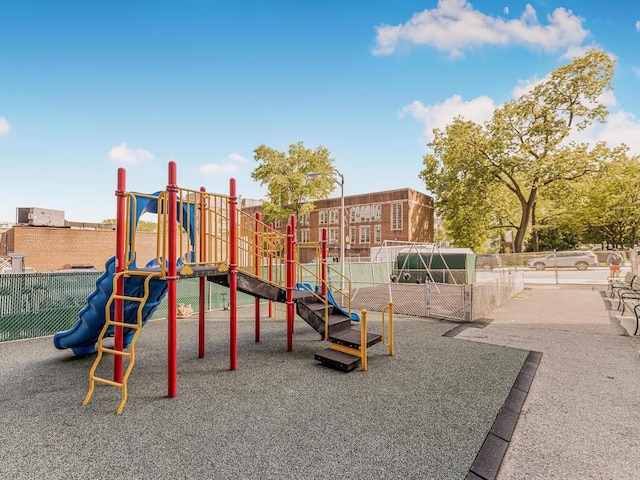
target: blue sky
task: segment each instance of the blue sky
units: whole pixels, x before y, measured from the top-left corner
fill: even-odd
[[[299,140],[309,147],[327,146],[338,170],[345,175],[345,195],[407,187],[426,192],[418,175],[433,127],[444,127],[457,114],[479,122],[489,118],[494,108],[590,47],[601,48],[618,59],[613,92],[605,99],[611,111],[608,125],[584,132],[583,140],[628,144],[634,153],[640,153],[640,2],[615,2],[615,8],[600,0],[533,0],[529,2],[482,0],[327,0],[316,2],[279,0],[89,1],[0,0],[0,221],[15,221],[15,207],[37,207],[65,210],[67,220],[92,222],[115,217],[116,168],[127,168],[127,190],[151,192],[165,188],[168,160],[177,161],[179,186],[226,194],[230,177],[235,177],[240,196],[260,199],[266,192],[249,177],[254,167],[253,150],[262,143],[282,151]]]

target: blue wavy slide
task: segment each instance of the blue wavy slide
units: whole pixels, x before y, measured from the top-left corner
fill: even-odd
[[[71,329],[56,333],[53,338],[54,346],[59,349],[71,348],[74,354],[80,356],[92,355],[96,350],[96,344],[101,331],[106,321],[106,305],[113,292],[113,280],[115,269],[115,257],[111,257],[105,264],[105,271],[96,281],[96,289],[87,298],[87,303],[78,314],[79,319]],[[160,304],[167,292],[167,285],[165,280],[152,279],[150,283],[149,297],[143,309],[143,326]],[[144,288],[144,278],[140,277],[125,278],[124,287],[124,295],[134,297],[142,297]],[[124,316],[124,322],[133,324],[137,323],[137,316],[138,302],[125,301]],[[131,329],[125,329],[123,341],[125,348],[130,343],[136,330]],[[113,326],[107,332],[107,336],[113,336]],[[113,303],[110,310],[113,319]]]

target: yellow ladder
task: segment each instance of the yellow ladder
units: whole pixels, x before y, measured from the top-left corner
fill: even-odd
[[[133,368],[135,361],[135,345],[141,329],[143,325],[143,311],[150,294],[150,284],[151,280],[162,276],[160,272],[155,273],[136,271],[123,271],[114,275],[113,284],[113,292],[106,305],[105,310],[106,320],[98,339],[98,353],[89,374],[90,380],[90,388],[83,402],[83,406],[88,404],[94,391],[96,382],[119,388],[122,390],[122,398],[116,413],[121,414],[127,399],[127,380]],[[104,354],[109,354],[130,359],[122,378],[122,382],[118,382],[104,378],[95,375],[96,370]],[[136,330],[129,346],[129,351],[119,351],[115,349],[103,347],[102,343],[109,326],[129,328]],[[111,318],[111,304],[117,299],[124,301],[138,302],[137,315],[137,324],[132,324],[113,321]],[[145,277],[144,284],[144,295],[141,297],[135,297],[116,294],[116,287],[119,277],[129,277],[136,276]]]

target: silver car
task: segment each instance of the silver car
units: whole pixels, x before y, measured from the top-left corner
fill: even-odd
[[[534,268],[537,270],[544,270],[545,268],[564,267],[571,267],[576,268],[579,270],[585,270],[590,266],[598,266],[598,261],[597,257],[592,251],[560,251],[546,256],[533,258],[527,261],[527,266]]]

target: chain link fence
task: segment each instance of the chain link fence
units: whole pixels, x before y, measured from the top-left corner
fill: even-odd
[[[0,274],[0,342],[45,336],[71,328],[78,320],[78,313],[86,304],[87,298],[96,288],[95,283],[102,272],[77,272],[69,273]],[[193,310],[198,311],[199,293],[199,279],[185,279],[177,282],[177,302],[192,306]],[[205,300],[206,310],[227,309],[229,304],[228,288],[206,281]],[[167,299],[165,298],[151,318],[167,318]],[[253,305],[254,297],[238,292],[238,305]]]
[[[352,307],[355,311],[363,310],[380,311],[392,300],[396,314],[439,318],[463,322],[476,320],[506,301],[523,288],[522,270],[512,269],[501,269],[499,275],[479,283],[438,283],[429,280],[438,272],[431,272],[426,281],[419,283],[392,282],[393,262],[374,263],[345,263],[345,275],[351,279]],[[78,321],[78,314],[85,305],[87,298],[95,289],[95,283],[102,272],[8,274],[0,275],[0,341],[9,341],[50,335],[70,328]],[[206,311],[225,309],[229,307],[229,293],[228,288],[206,281],[205,305]],[[198,311],[199,293],[199,279],[185,279],[177,282],[177,302],[191,306],[194,311]],[[157,319],[168,317],[166,297],[151,318]],[[238,306],[253,304],[255,298],[238,292]]]
[[[435,278],[446,278],[451,272],[430,270],[421,276],[414,275],[407,278],[405,282],[393,277],[393,263],[389,262],[364,264],[345,264],[346,276],[352,280],[352,308],[356,310],[364,309],[376,311],[381,311],[391,300],[394,313],[415,316],[431,317],[463,322],[475,321],[511,298],[523,289],[523,272],[513,269],[501,270],[500,274],[477,283],[443,283],[431,281]]]

